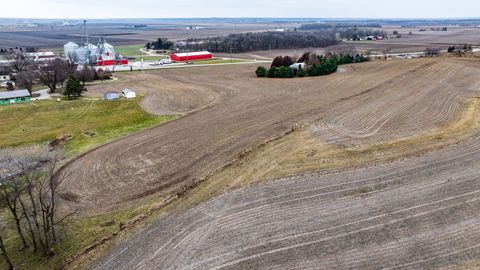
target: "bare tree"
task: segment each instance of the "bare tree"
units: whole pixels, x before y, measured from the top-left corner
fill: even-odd
[[[284,56],[283,59],[283,66],[288,67],[289,67],[294,64],[294,63],[293,59],[289,56]]]
[[[29,68],[26,69],[22,71],[17,74],[17,82],[18,86],[27,89],[30,93],[31,94],[32,93],[33,85],[37,77],[35,71]]]
[[[441,55],[440,54],[440,48],[436,48],[430,47],[432,48],[426,48],[425,52],[427,56],[432,57]]]
[[[383,48],[384,60],[387,60],[389,57],[390,52],[390,48],[385,48],[384,50]]]
[[[21,223],[22,219],[22,214],[21,210],[19,206],[19,198],[22,193],[22,189],[20,185],[19,181],[9,180],[11,181],[5,181],[1,183],[0,188],[0,205],[7,208],[10,212],[14,220],[17,232],[21,242],[21,250],[25,249],[29,246],[25,238]],[[12,174],[11,170],[9,174]]]
[[[11,270],[15,269],[15,268],[11,260],[8,255],[3,239],[1,233],[0,236],[0,250],[5,261],[9,270]],[[1,222],[0,225],[1,226],[2,226]]]
[[[53,247],[59,239],[55,228],[73,213],[57,220],[58,189],[66,175],[59,177],[55,176],[60,156],[58,152],[48,152],[48,150],[42,148],[37,153],[28,155],[18,154],[14,155],[10,152],[6,152],[5,157],[2,161],[3,171],[6,171],[0,179],[1,202],[8,208],[17,226],[17,235],[22,244],[22,249],[26,248],[28,245],[24,235],[24,226],[29,233],[34,252],[39,246],[45,256],[49,256],[53,255]]]
[[[65,61],[65,66],[67,70],[67,74],[66,77],[70,76],[68,75],[73,75],[76,73],[78,65],[78,57],[76,53],[69,53],[67,56],[67,61]]]
[[[57,218],[58,212],[57,208],[59,187],[68,176],[67,174],[57,175],[58,163],[60,160],[60,156],[58,152],[54,152],[50,156],[45,172],[43,174],[44,176],[37,180],[35,186],[38,198],[40,214],[43,225],[43,235],[45,247],[48,251],[47,255],[51,255],[51,246],[58,243],[58,236],[55,228],[66,219],[75,213],[71,213],[61,218]]]
[[[271,67],[271,68],[278,67],[282,67],[283,65],[283,57],[281,56],[277,56],[277,58],[276,56],[272,62]]]
[[[14,51],[10,51],[7,55],[7,60],[9,60],[11,68],[12,68],[14,72],[19,73],[25,70],[31,65],[33,64],[33,59],[26,54],[19,50],[12,50]]]
[[[68,62],[64,60],[59,58],[54,59],[46,62],[38,66],[39,80],[45,85],[49,88],[52,93],[56,91],[58,84],[63,84],[67,77],[69,72]]]
[[[320,60],[318,55],[314,53],[311,53],[306,61],[306,62],[308,66],[313,65],[318,65],[320,64]]]
[[[76,77],[81,81],[84,86],[86,82],[93,81],[95,78],[95,71],[92,66],[88,65],[89,64],[84,64],[81,70],[77,71],[76,73]]]

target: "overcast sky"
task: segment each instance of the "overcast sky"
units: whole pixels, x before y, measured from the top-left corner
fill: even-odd
[[[42,0],[2,0],[0,17],[49,18],[172,18],[227,17],[292,17],[339,18],[465,18],[480,17],[480,0],[328,0],[303,0],[297,1],[289,0],[190,0]]]

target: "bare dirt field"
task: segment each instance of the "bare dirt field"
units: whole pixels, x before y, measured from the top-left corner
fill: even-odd
[[[187,30],[187,27],[193,24],[184,23],[149,24],[148,28],[132,29],[127,26],[123,23],[95,23],[88,25],[88,32],[92,41],[96,42],[99,37],[105,37],[109,43],[116,45],[129,45],[144,44],[148,41],[153,41],[159,38],[167,38],[171,40],[175,40],[191,38],[200,38],[226,35],[236,33],[253,32],[271,30],[282,26],[275,24],[260,23],[256,24],[250,23],[208,23],[194,24],[192,25],[202,27],[201,29]],[[17,47],[26,47],[31,46],[37,48],[49,49],[56,48],[63,48],[63,45],[69,41],[80,42],[84,39],[85,30],[81,25],[71,26],[53,26],[43,25],[36,27],[24,27],[0,26],[0,48]]]
[[[337,143],[348,139],[352,144],[397,138],[433,129],[454,117],[456,109],[469,97],[476,95],[480,83],[475,79],[479,71],[476,62],[449,59],[439,60],[422,59],[414,61],[375,62],[349,66],[350,71],[326,77],[289,80],[254,79],[253,66],[240,66],[227,69],[220,67],[210,67],[186,70],[171,70],[153,71],[140,76],[120,75],[120,81],[132,80],[138,92],[153,93],[151,102],[147,93],[146,103],[160,111],[172,110],[169,102],[162,104],[164,89],[199,89],[216,98],[208,98],[201,102],[194,101],[193,105],[206,106],[192,114],[167,124],[128,137],[86,154],[65,168],[65,173],[72,174],[65,186],[73,207],[77,209],[101,211],[151,194],[162,195],[171,194],[205,177],[215,170],[235,159],[238,155],[261,142],[275,137],[290,130],[296,125],[320,120],[315,135],[329,143]],[[170,100],[183,100],[183,92],[170,91],[176,95]],[[211,74],[217,74],[213,80]],[[131,185],[136,187],[133,191]]]
[[[414,159],[379,166],[322,175],[310,175],[288,178],[262,185],[239,190],[226,194],[179,214],[169,214],[114,249],[109,256],[97,263],[95,269],[437,269],[443,267],[457,266],[480,259],[480,195],[480,185],[478,181],[480,147],[477,136],[467,142]]]
[[[118,92],[125,88],[131,89],[146,97],[141,102],[144,109],[153,114],[159,115],[170,114],[181,114],[200,109],[215,102],[220,98],[220,94],[211,88],[200,85],[187,83],[182,79],[180,75],[171,74],[167,76],[162,75],[163,71],[148,71],[144,72],[133,72],[115,73],[115,77],[120,79],[109,83],[89,86],[88,91],[89,95],[101,97],[105,92]],[[198,73],[198,70],[190,70],[189,73]]]
[[[213,67],[144,72],[140,77],[119,73],[120,82],[137,86],[135,90],[146,95],[151,110],[193,112],[175,121],[138,133],[85,154],[64,168],[62,172],[69,175],[62,192],[70,208],[85,214],[103,212],[134,204],[152,196],[161,198],[177,193],[210,176],[207,181],[186,195],[187,201],[169,209],[165,216],[117,247],[95,265],[99,269],[199,269],[358,268],[434,268],[471,262],[479,258],[478,237],[480,231],[477,175],[479,109],[477,97],[480,92],[480,64],[474,59],[441,58],[374,62],[346,66],[344,72],[324,77],[287,80],[257,79],[253,73],[255,66]],[[231,187],[319,169],[323,172],[291,177],[261,185],[233,191],[208,200],[211,195]],[[195,89],[211,97],[190,106],[174,101]],[[300,130],[262,148],[252,156],[244,152],[263,142],[281,135],[303,125]],[[99,94],[103,89],[99,86],[88,91]],[[361,162],[349,163],[344,160],[353,157]],[[169,102],[160,97],[169,92]],[[236,165],[223,168],[234,160]]]
[[[424,52],[426,48],[434,47],[445,50],[452,45],[462,45],[467,44],[476,45],[480,45],[480,27],[448,27],[448,31],[432,31],[430,26],[420,26],[413,28],[406,28],[398,26],[385,26],[380,29],[390,34],[389,39],[378,41],[374,41],[344,42],[338,45],[327,48],[283,49],[285,50],[258,51],[254,52],[233,54],[234,57],[253,59],[252,58],[260,59],[264,58],[271,59],[279,55],[300,56],[306,50],[324,55],[325,51],[334,50],[340,47],[352,47],[363,53],[369,52],[373,54],[383,54],[387,51],[393,53]],[[402,35],[398,39],[392,32],[397,31]],[[217,54],[218,56],[231,57],[231,54]],[[425,29],[426,31],[419,32],[420,29]],[[440,26],[432,26],[436,28]]]

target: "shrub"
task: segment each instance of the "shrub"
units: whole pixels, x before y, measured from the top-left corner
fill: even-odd
[[[297,72],[297,76],[301,78],[305,77],[306,74],[304,69],[300,68]]]
[[[260,67],[256,70],[257,77],[282,78],[305,77],[306,75],[311,76],[318,76],[330,74],[336,72],[339,65],[360,62],[364,62],[369,60],[368,58],[360,54],[351,55],[349,54],[340,54],[340,55],[328,53],[326,56],[306,53],[298,61],[305,60],[308,64],[306,70],[302,68],[298,69],[293,69],[288,66],[280,66],[276,67],[274,66],[268,70]],[[277,57],[275,61],[275,65],[279,65],[282,59],[284,63],[289,63],[289,57]]]
[[[290,68],[289,67],[286,73],[286,78],[294,78],[295,76],[294,70]]]
[[[261,66],[257,68],[256,73],[257,77],[266,77],[267,75],[267,69],[263,67],[261,67]]]
[[[100,68],[96,73],[95,75],[95,79],[100,80],[107,80],[111,79],[112,75],[112,73],[108,70],[104,70]]]
[[[276,77],[274,76],[275,74],[276,68],[272,68],[268,70],[267,73],[267,77],[272,78]]]

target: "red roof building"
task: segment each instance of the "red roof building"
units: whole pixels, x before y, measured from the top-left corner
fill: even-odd
[[[199,52],[179,53],[174,53],[170,55],[171,60],[176,62],[189,61],[201,60],[210,59],[213,57],[212,53],[211,53],[207,51],[201,51],[203,52]]]

